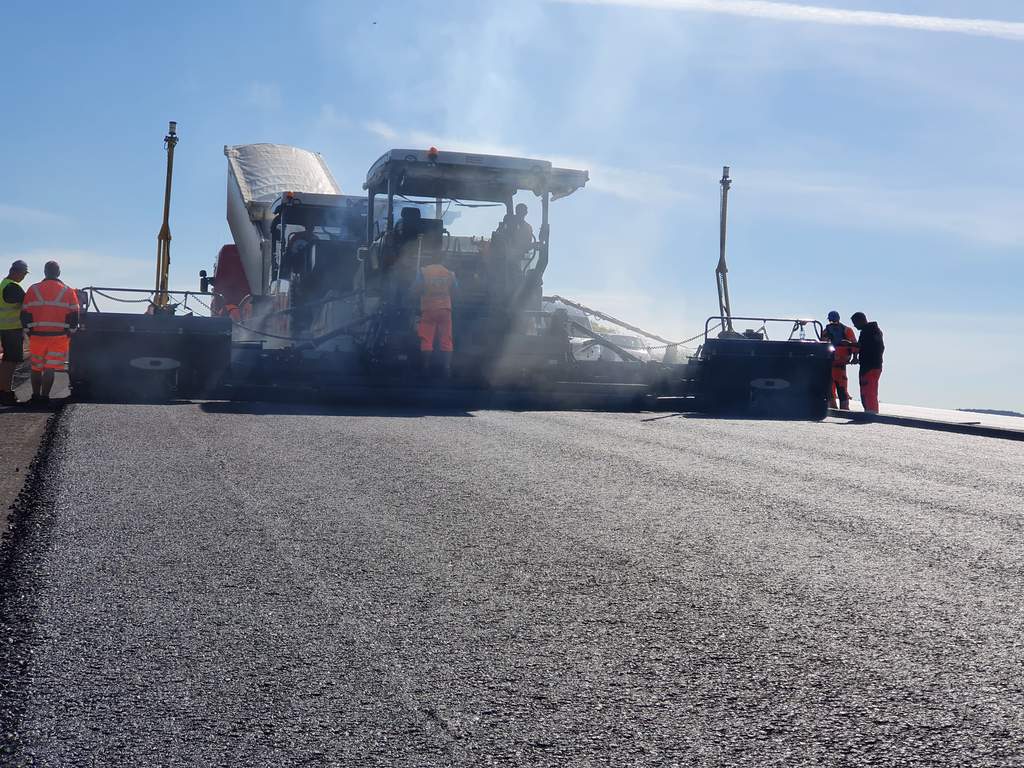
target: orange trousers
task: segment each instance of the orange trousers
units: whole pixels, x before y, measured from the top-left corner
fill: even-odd
[[[832,408],[837,408],[837,393],[840,408],[848,409],[850,399],[848,377],[845,364],[844,366],[833,365],[832,370],[831,399],[830,404]]]
[[[882,372],[881,368],[875,369],[861,370],[859,377],[861,399],[865,412],[878,413],[879,408],[878,391],[879,380]]]
[[[439,336],[439,347],[441,352],[453,352],[452,324],[451,309],[423,309],[421,315],[417,329],[420,342],[420,350],[426,352],[433,351],[435,338]]]
[[[29,349],[32,372],[41,372],[45,370],[60,371],[67,370],[70,339],[69,335],[51,336],[29,335]]]

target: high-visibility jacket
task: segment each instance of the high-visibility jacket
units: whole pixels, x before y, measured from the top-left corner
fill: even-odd
[[[829,341],[835,349],[833,361],[833,366],[844,366],[848,364],[851,357],[857,348],[857,338],[852,328],[838,322],[832,322],[825,326],[821,337],[821,341]],[[844,341],[849,342],[848,345],[840,343]]]
[[[20,330],[22,327],[20,316],[22,309],[22,303],[17,303],[9,302],[3,299],[3,293],[9,285],[21,286],[17,282],[9,278],[4,278],[0,283],[0,330]]]
[[[78,314],[79,308],[76,291],[57,279],[46,279],[33,285],[27,290],[21,312],[30,315],[30,320],[25,325],[30,335],[43,336],[64,336],[70,333],[69,315]]]
[[[457,284],[454,274],[441,264],[431,264],[422,267],[419,280],[422,280],[421,293],[421,310],[425,311],[451,309],[452,305],[451,298],[451,291]]]

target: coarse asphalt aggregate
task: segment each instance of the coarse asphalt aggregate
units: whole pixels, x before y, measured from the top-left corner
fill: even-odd
[[[211,403],[159,405],[72,404],[61,413],[3,550],[0,595],[0,765],[121,766],[1024,766],[1024,445],[1007,441],[865,424],[725,420],[660,414],[404,410]]]

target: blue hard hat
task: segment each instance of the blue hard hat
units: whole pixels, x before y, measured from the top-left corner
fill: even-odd
[[[840,314],[837,310],[833,310],[828,313],[828,320],[831,322],[838,322],[840,319]]]

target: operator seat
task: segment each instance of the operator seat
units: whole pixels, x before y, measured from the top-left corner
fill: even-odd
[[[312,265],[313,250],[320,241],[319,237],[314,232],[312,227],[306,230],[293,233],[289,236],[282,260],[281,271],[285,274],[293,273],[300,274]]]
[[[399,260],[408,256],[414,257],[417,247],[417,238],[422,236],[423,240],[422,246],[425,251],[435,252],[441,250],[443,241],[443,223],[442,219],[423,218],[419,208],[405,207],[401,211],[400,220],[396,223],[394,233],[394,247],[399,256]]]
[[[400,214],[400,220],[395,224],[396,241],[396,245],[400,247],[404,243],[414,239],[421,233],[422,215],[420,209],[415,207],[402,207]]]

